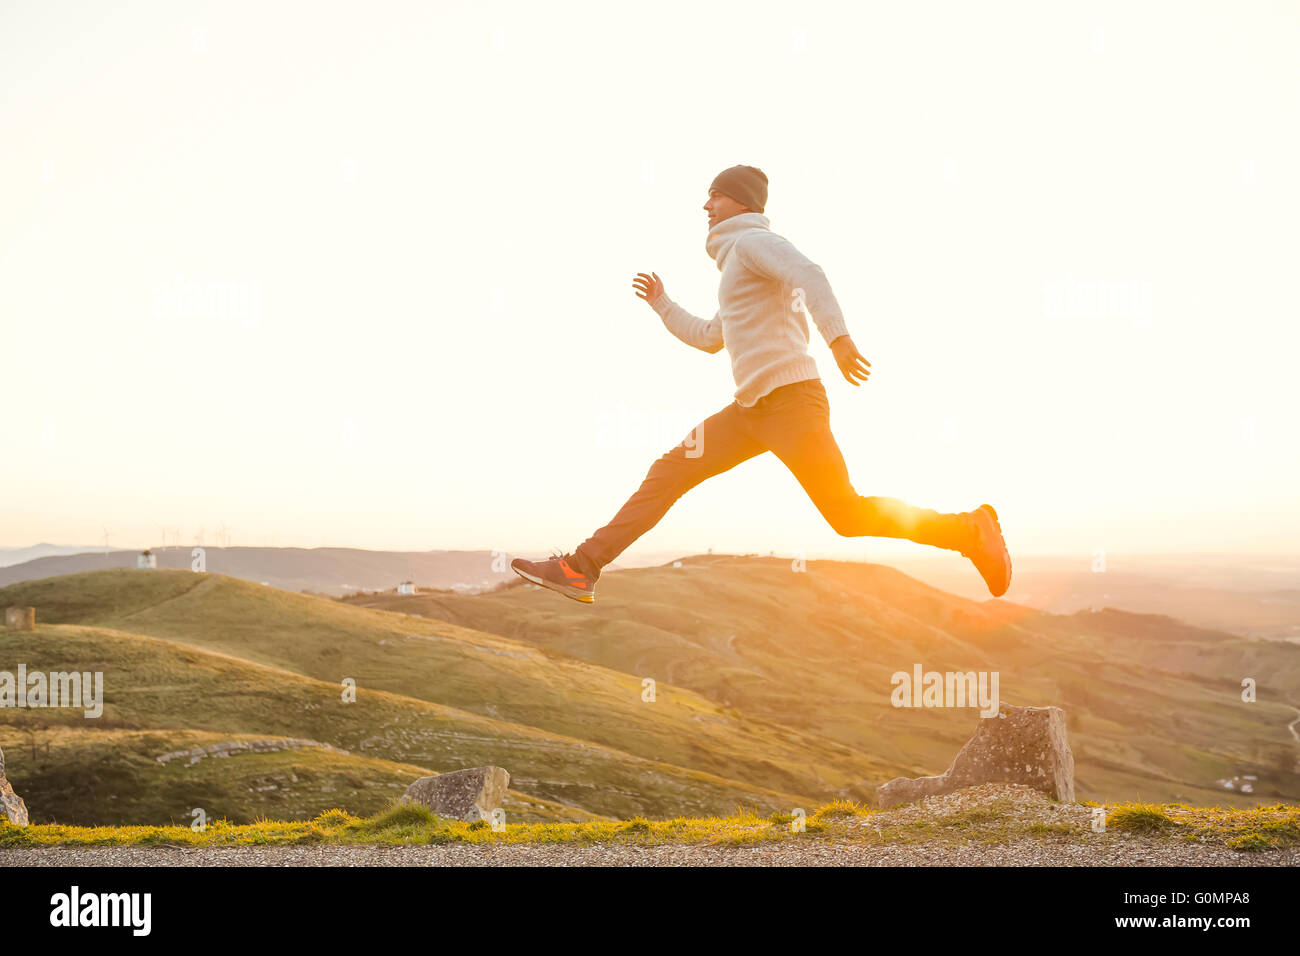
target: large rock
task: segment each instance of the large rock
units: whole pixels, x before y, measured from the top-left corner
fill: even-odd
[[[419,778],[408,787],[402,799],[403,803],[416,803],[426,806],[436,815],[472,822],[482,819],[490,819],[493,811],[500,808],[509,784],[509,773],[500,767],[487,766]]]
[[[917,778],[895,778],[876,790],[878,806],[882,809],[915,801],[927,796],[949,793],[962,788],[995,782],[1024,784],[1044,792],[1058,801],[1074,802],[1074,761],[1068,742],[1065,715],[1059,707],[1018,707],[1002,704],[996,717],[981,718],[975,733],[957,754],[948,770],[943,775]]]
[[[35,630],[35,608],[27,606],[12,606],[5,609],[5,624],[7,629],[16,630]]]
[[[20,826],[28,826],[28,814],[24,801],[14,792],[5,775],[4,753],[0,749],[0,818]]]

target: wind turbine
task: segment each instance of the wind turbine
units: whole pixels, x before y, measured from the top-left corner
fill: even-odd
[[[219,522],[220,527],[217,533],[217,541],[220,546],[225,547],[228,545],[228,538],[227,527],[224,521]]]
[[[109,545],[110,533],[106,525],[103,526],[104,547],[106,556],[109,552]]]
[[[201,525],[199,530],[195,537],[195,542],[197,546],[203,546],[204,542],[205,528]]]
[[[167,531],[166,527],[155,523],[155,527],[160,530],[161,544],[160,550],[165,550],[166,548]]]

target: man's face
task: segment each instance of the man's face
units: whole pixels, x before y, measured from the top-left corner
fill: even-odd
[[[703,207],[708,213],[708,223],[710,228],[719,223],[734,216],[751,210],[730,197],[715,190],[711,190],[707,201]]]

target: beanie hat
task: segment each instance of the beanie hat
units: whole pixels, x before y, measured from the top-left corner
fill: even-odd
[[[716,190],[745,206],[752,211],[763,213],[766,202],[768,189],[768,177],[758,168],[745,165],[737,165],[727,169],[717,175],[710,186],[710,191]]]

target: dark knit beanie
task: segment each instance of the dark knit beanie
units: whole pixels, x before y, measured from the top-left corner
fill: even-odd
[[[768,188],[768,178],[759,168],[745,165],[738,165],[728,168],[716,176],[710,187],[710,191],[716,190],[745,206],[752,211],[762,213],[766,203]]]

